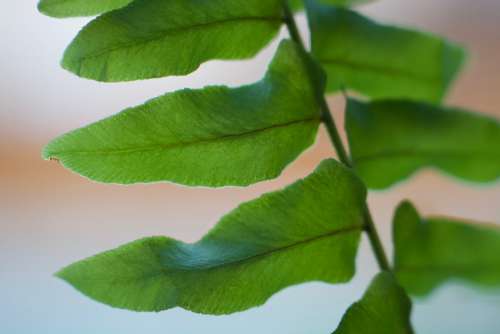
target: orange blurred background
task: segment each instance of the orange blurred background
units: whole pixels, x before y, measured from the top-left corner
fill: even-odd
[[[334,155],[323,131],[314,145],[277,180],[261,183],[245,189],[231,188],[214,190],[182,187],[169,184],[142,185],[126,187],[93,183],[70,172],[53,162],[42,161],[39,154],[43,145],[57,135],[115,113],[128,106],[140,104],[147,99],[180,88],[219,84],[238,85],[255,81],[261,77],[276,47],[276,41],[254,60],[233,62],[209,62],[189,76],[116,84],[103,84],[77,78],[59,68],[58,63],[64,48],[87,19],[57,20],[36,13],[36,0],[3,2],[0,18],[1,36],[0,68],[0,333],[144,333],[160,330],[167,333],[217,332],[222,333],[330,333],[336,326],[345,309],[360,296],[377,268],[365,239],[358,260],[359,273],[351,283],[339,286],[311,283],[287,289],[274,296],[264,307],[225,317],[202,316],[178,309],[155,314],[143,314],[114,309],[91,301],[51,275],[61,267],[77,260],[145,236],[167,235],[186,241],[195,241],[217,222],[218,218],[241,202],[278,188],[308,174],[323,158]],[[422,0],[418,1],[382,0],[361,9],[375,18],[399,24],[415,26],[444,35],[467,46],[471,52],[469,62],[447,102],[500,117],[500,0]],[[412,199],[424,214],[443,214],[500,224],[500,185],[472,186],[428,170],[420,172],[408,182],[397,186],[389,191],[370,194],[370,204],[386,245],[390,251],[390,220],[394,208],[402,198]],[[450,283],[425,300],[417,301],[413,318],[417,330],[422,334],[500,333],[500,294],[491,294]],[[342,100],[334,97],[330,102],[338,124],[342,124]],[[299,21],[305,33],[305,20],[301,14]]]

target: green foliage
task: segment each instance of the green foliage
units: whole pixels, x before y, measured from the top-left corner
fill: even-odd
[[[103,13],[123,7],[134,0],[39,0],[38,8],[41,12],[49,16],[60,18],[69,17],[88,16],[92,16]]]
[[[320,115],[314,88],[311,84],[321,74],[312,72],[304,63],[297,47],[291,41],[284,41],[263,80],[253,85],[232,89],[225,87],[210,87],[200,90],[184,90],[168,94],[86,127],[73,131],[54,140],[45,148],[43,156],[47,159],[57,159],[65,166],[96,181],[126,184],[140,182],[169,181],[194,186],[207,186],[246,185],[278,176],[285,166],[293,160],[306,148],[312,144],[320,121]]]
[[[383,272],[376,276],[361,300],[350,307],[344,316],[338,328],[333,334],[359,334],[363,333],[378,334],[414,334],[410,322],[411,302],[404,290],[400,287],[391,273]]]
[[[436,217],[425,219],[420,217],[413,205],[408,202],[403,202],[396,211],[393,224],[393,232],[395,249],[394,260],[395,269],[398,279],[408,292],[415,295],[423,295],[428,294],[434,289],[449,280],[458,280],[488,287],[500,287],[500,227],[496,226],[469,222],[452,218]]]
[[[281,14],[281,0],[213,0],[209,1],[189,0],[136,0],[128,6],[105,14],[87,24],[68,47],[63,58],[62,67],[82,77],[107,82],[136,80],[174,75],[184,75],[194,71],[204,62],[214,59],[238,59],[252,57],[274,37],[282,23]]]
[[[442,99],[464,61],[464,51],[455,45],[432,35],[397,27],[379,24],[351,10],[338,7],[321,5],[313,1],[307,1],[307,11],[311,33],[312,53],[324,67],[328,74],[327,91],[334,92],[345,88],[352,89],[370,98],[403,98],[418,99],[436,102]]]
[[[177,306],[196,312],[215,314],[224,314],[244,310],[264,303],[271,295],[287,286],[303,282],[317,280],[333,283],[348,281],[354,275],[354,260],[363,223],[362,215],[366,194],[365,188],[357,177],[348,169],[333,160],[325,160],[314,173],[282,190],[264,195],[256,200],[243,204],[224,217],[215,228],[197,243],[188,244],[164,237],[143,239],[77,263],[62,270],[58,275],[92,298],[116,307],[142,311],[157,311]]]
[[[366,232],[381,270],[361,300],[350,307],[334,334],[362,333],[413,334],[410,318],[411,303],[405,292],[423,296],[451,278],[485,286],[500,286],[500,229],[443,218],[422,219],[410,203],[400,205],[394,219],[395,266],[391,270],[366,201],[366,188],[383,189],[405,179],[420,168],[433,167],[467,181],[490,182],[500,178],[500,122],[490,117],[439,105],[462,66],[466,55],[463,48],[431,34],[377,23],[348,8],[371,0],[305,0],[313,50],[306,51],[292,13],[303,8],[299,0],[40,0],[39,9],[47,15],[58,17],[101,15],[84,27],[66,50],[61,66],[80,76],[106,82],[137,80],[191,73],[207,60],[251,58],[273,39],[284,23],[293,41],[283,40],[262,81],[238,88],[218,86],[169,93],[95,123],[60,136],[46,146],[42,157],[60,161],[64,166],[95,181],[124,184],[167,181],[192,186],[244,186],[277,177],[288,164],[313,143],[320,123],[324,124],[341,163],[330,159],[323,161],[313,174],[282,189],[241,205],[226,216],[200,241],[190,244],[165,237],[145,238],[65,267],[57,275],[93,299],[115,307],[139,311],[159,311],[178,306],[201,314],[228,314],[261,305],[275,293],[291,285],[312,281],[332,283],[348,282],[355,273],[355,258],[361,233]],[[323,93],[350,89],[369,99],[366,103],[347,98],[346,126],[351,156],[345,149]]]
[[[317,0],[319,3],[332,5],[343,6],[353,6],[370,3],[370,2],[374,2],[376,0]],[[303,3],[308,0],[288,0],[292,9],[296,10],[300,10],[304,7]]]
[[[370,189],[382,189],[406,178],[422,167],[434,167],[460,178],[471,181],[480,182],[495,181],[500,175],[500,145],[492,145],[492,143],[500,143],[500,122],[490,117],[454,108],[448,108],[408,101],[392,100],[364,103],[349,98],[346,115],[346,126],[354,167]]]

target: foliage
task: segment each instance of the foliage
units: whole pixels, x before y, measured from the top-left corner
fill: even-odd
[[[178,306],[201,314],[228,314],[261,305],[275,293],[291,285],[312,281],[332,283],[348,282],[355,273],[354,263],[361,233],[366,231],[381,269],[361,300],[351,305],[335,333],[414,333],[410,321],[411,301],[407,295],[425,295],[452,278],[480,286],[500,286],[500,231],[495,227],[445,218],[422,219],[409,201],[399,205],[394,218],[394,264],[390,267],[366,203],[366,189],[382,189],[404,180],[420,168],[433,167],[470,182],[488,183],[500,178],[500,124],[497,119],[440,104],[465,61],[465,51],[456,44],[438,36],[401,27],[380,24],[348,7],[370,2],[366,0],[249,0],[103,0],[40,0],[39,10],[53,17],[98,16],[82,29],[64,53],[62,67],[82,77],[107,82],[145,79],[189,74],[208,60],[251,58],[269,43],[285,24],[291,39],[282,40],[262,81],[235,89],[221,86],[171,92],[55,139],[43,149],[43,158],[60,161],[65,167],[98,182],[126,184],[153,182],[171,182],[191,186],[245,186],[278,177],[282,170],[314,142],[319,125],[324,124],[341,162],[327,158],[307,178],[239,206],[227,215],[203,238],[192,245],[166,237],[149,237],[72,264],[56,274],[93,299],[112,306],[139,311],[159,311]],[[345,150],[323,94],[341,91],[361,94],[360,99],[347,98],[346,125],[350,153]],[[306,9],[311,35],[311,51],[304,48],[292,12]]]
[[[44,158],[60,160],[65,166],[96,181],[127,184],[141,182],[170,181],[188,185],[222,186],[231,185],[245,185],[277,177],[287,164],[294,160],[302,151],[313,143],[320,121],[319,110],[312,79],[314,75],[303,62],[297,47],[289,41],[283,41],[265,79],[253,85],[232,89],[225,87],[209,87],[199,90],[185,90],[166,94],[141,106],[128,109],[114,116],[62,136],[51,142],[44,150]]]
[[[38,5],[38,9],[45,14],[54,17],[62,18],[66,17],[89,16],[97,15],[103,13],[123,7],[133,1],[131,0],[41,0]]]
[[[395,248],[394,269],[399,280],[409,293],[416,295],[423,295],[428,294],[434,289],[448,280],[460,280],[484,286],[496,286],[500,280],[500,228],[494,226],[450,218],[441,217],[421,218],[411,203],[405,201],[398,207],[394,218],[393,229]]]
[[[396,280],[391,273],[385,272],[380,272],[374,279],[361,300],[355,303],[348,309],[339,326],[333,334],[353,334],[366,333],[367,329],[370,329],[370,333],[377,334],[395,333],[402,334],[413,334],[413,330],[410,322],[411,302],[403,289],[398,284]]]
[[[382,189],[406,178],[418,169],[425,167],[434,167],[465,180],[484,183],[500,178],[500,146],[491,143],[500,143],[500,123],[491,117],[454,108],[430,105],[425,103],[399,100],[382,100],[366,103],[349,99],[346,112],[346,126],[354,167],[370,189]]]
[[[373,99],[394,98],[416,99],[437,102],[441,100],[464,61],[464,51],[454,44],[430,34],[403,28],[379,24],[349,9],[321,5],[313,1],[307,1],[309,22],[311,34],[312,53],[324,67],[328,74],[327,91],[334,92],[344,88],[351,89]]]
[[[91,297],[114,306],[144,311],[156,311],[178,306],[201,313],[220,314],[236,312],[261,304],[274,293],[289,285],[314,280],[336,283],[350,280],[354,273],[354,261],[363,224],[362,212],[366,194],[365,188],[352,171],[332,160],[325,160],[312,174],[282,190],[264,195],[258,199],[243,204],[221,219],[214,229],[197,243],[189,244],[163,237],[143,239],[72,265],[57,274]]]

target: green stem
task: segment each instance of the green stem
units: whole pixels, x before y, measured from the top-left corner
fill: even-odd
[[[371,246],[374,252],[377,261],[381,270],[387,271],[391,271],[391,268],[383,246],[371,214],[367,204],[365,204],[364,215],[365,225],[366,223],[365,230],[369,238]]]
[[[348,154],[343,144],[335,123],[330,111],[326,98],[322,94],[322,98],[320,102],[322,117],[323,122],[326,128],[331,141],[337,153],[339,160],[347,166],[352,168],[352,164]]]
[[[319,103],[321,108],[322,120],[328,132],[331,141],[337,153],[339,160],[345,165],[352,168],[352,164],[347,151],[344,146],[331,113],[326,99],[322,92],[317,96],[321,96]],[[365,204],[364,213],[365,230],[368,235],[370,242],[380,269],[386,271],[390,271],[390,265],[382,244],[371,214],[367,204]],[[304,52],[308,53],[300,36],[294,17],[287,0],[283,0],[284,20],[291,38],[291,39],[295,41]]]
[[[289,33],[292,40],[300,46],[303,51],[307,52],[306,50],[298,29],[295,20],[293,13],[289,5],[288,0],[283,0],[284,20]]]

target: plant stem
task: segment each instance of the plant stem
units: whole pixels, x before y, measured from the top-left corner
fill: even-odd
[[[390,271],[390,267],[388,259],[386,255],[380,238],[375,225],[370,211],[366,202],[363,213],[365,225],[365,230],[367,233],[378,264],[381,270]],[[326,100],[323,95],[323,97],[321,105],[323,122],[327,129],[331,141],[336,151],[340,161],[352,169],[352,164],[338,132],[335,122],[332,116]]]
[[[371,214],[367,204],[365,204],[364,213],[364,219],[366,224],[365,229],[369,238],[371,246],[374,252],[376,259],[381,270],[387,271],[391,271],[391,268],[380,238]]]
[[[321,99],[320,104],[322,116],[322,120],[326,128],[331,141],[334,147],[340,161],[348,167],[352,167],[351,161],[347,152],[343,144],[335,123],[328,106],[326,99],[323,94]]]
[[[299,45],[304,52],[307,52],[297,27],[293,13],[288,3],[288,0],[282,0],[283,4],[284,16],[284,20],[289,33],[292,40]]]
[[[339,159],[342,163],[352,169],[352,163],[343,144],[334,120],[332,116],[326,99],[322,91],[321,93],[316,95],[321,97],[319,100],[321,111],[322,120],[326,128],[332,143],[337,153]],[[381,270],[390,271],[390,265],[382,244],[367,203],[365,203],[363,215],[365,226],[365,230],[368,235],[376,259]],[[291,38],[306,53],[308,53],[300,36],[294,17],[287,0],[283,0],[284,20]]]

